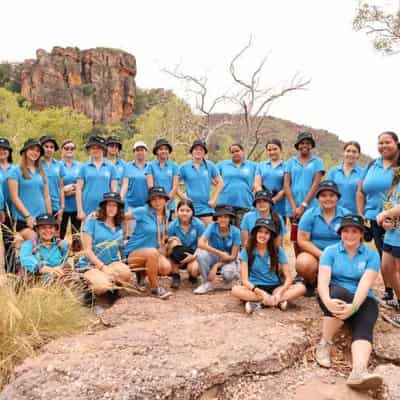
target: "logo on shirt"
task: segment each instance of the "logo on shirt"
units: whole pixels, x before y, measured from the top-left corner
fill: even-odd
[[[53,168],[55,169],[54,170],[56,174],[59,174],[60,170],[61,169],[57,166]]]
[[[105,172],[104,170],[104,176],[109,177],[110,177],[111,173],[110,175],[110,171],[106,170]]]
[[[173,173],[171,168],[168,168],[166,172],[166,173],[168,176],[172,176]]]
[[[249,168],[245,167],[246,168],[242,168],[244,169],[242,170],[245,175],[248,175],[250,172]]]
[[[365,269],[366,265],[366,261],[361,261],[357,264],[357,268],[359,271],[363,271]]]
[[[196,230],[195,229],[191,229],[190,234],[192,236],[196,236]]]

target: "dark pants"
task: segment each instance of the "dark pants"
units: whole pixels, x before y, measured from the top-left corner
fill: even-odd
[[[79,233],[81,225],[81,221],[77,218],[77,212],[64,212],[63,215],[61,223],[60,231],[60,235],[61,239],[64,239],[66,232],[69,220],[71,221],[71,226],[72,234],[77,233]]]
[[[381,258],[382,258],[383,238],[384,240],[385,230],[380,226],[379,226],[375,220],[370,220],[372,234],[374,241],[376,247],[379,253],[380,257]]]
[[[366,340],[372,343],[373,339],[373,331],[378,315],[378,307],[374,298],[367,297],[360,307],[357,312],[344,321],[349,327],[352,333],[352,341],[361,340]],[[352,303],[354,296],[351,292],[341,287],[332,286],[329,289],[331,298],[339,299],[344,301],[347,303]],[[333,317],[333,316],[318,296],[318,301],[321,309],[322,309],[324,316]]]

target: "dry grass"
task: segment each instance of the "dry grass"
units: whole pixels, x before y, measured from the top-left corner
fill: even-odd
[[[87,310],[81,306],[74,291],[58,283],[49,284],[42,281],[34,283],[24,282],[18,277],[2,275],[0,279],[0,388],[7,382],[14,367],[26,357],[34,355],[38,348],[50,340],[61,336],[70,335],[83,330],[90,322]]]

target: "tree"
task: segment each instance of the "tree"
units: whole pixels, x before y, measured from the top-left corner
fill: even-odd
[[[389,55],[398,53],[400,50],[400,10],[395,13],[391,13],[378,6],[367,3],[362,3],[358,8],[353,22],[353,26],[356,31],[365,31],[368,35],[372,36],[373,45],[377,50]]]
[[[198,77],[181,71],[178,67],[173,70],[162,69],[169,75],[183,82],[186,86],[186,91],[193,96],[196,111],[201,117],[198,124],[198,135],[209,144],[214,142],[215,135],[233,124],[233,119],[238,116],[239,135],[236,139],[242,143],[249,157],[257,158],[255,151],[261,143],[263,138],[272,131],[264,126],[271,106],[275,101],[289,93],[305,89],[310,83],[310,79],[305,79],[296,74],[292,78],[287,84],[279,88],[273,84],[264,84],[262,77],[264,68],[269,56],[263,57],[260,62],[248,77],[242,78],[238,70],[238,63],[252,46],[251,36],[248,43],[234,56],[229,64],[229,71],[233,86],[231,93],[226,93],[210,99],[207,76]],[[224,118],[213,118],[218,106],[223,103],[238,106],[238,111],[233,117],[225,114],[220,114]]]

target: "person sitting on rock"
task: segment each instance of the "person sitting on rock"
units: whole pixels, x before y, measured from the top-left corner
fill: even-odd
[[[304,284],[300,283],[293,284],[293,280],[288,263],[288,259],[283,247],[277,246],[275,239],[277,235],[277,228],[271,219],[260,218],[255,223],[246,247],[242,249],[239,257],[240,261],[241,285],[234,286],[232,290],[233,296],[245,302],[245,310],[249,314],[264,306],[277,306],[283,311],[287,309],[288,302],[300,297],[304,295],[306,291]]]
[[[231,219],[236,215],[232,207],[222,205],[217,206],[213,218],[215,222],[209,225],[199,240],[198,245],[199,250],[197,256],[202,280],[202,284],[194,290],[194,294],[204,294],[213,290],[213,283],[219,270],[226,285],[231,285],[233,281],[238,280],[239,276],[237,259],[240,245],[240,230],[231,223]]]
[[[58,239],[58,224],[55,215],[44,213],[37,216],[34,228],[38,238],[24,241],[20,249],[20,260],[22,268],[26,273],[40,275],[50,276],[56,278],[66,276],[72,272],[72,267],[67,264],[68,250],[67,241]]]
[[[272,209],[273,204],[273,195],[271,191],[267,189],[255,192],[255,197],[252,205],[257,209],[247,212],[243,217],[240,228],[241,230],[242,246],[246,248],[249,235],[253,228],[256,221],[260,218],[271,220],[275,224],[277,233],[276,238],[276,244],[281,246],[283,237],[286,233],[286,226],[282,216]]]
[[[94,295],[101,295],[113,290],[114,284],[131,284],[133,281],[133,275],[128,266],[121,261],[120,250],[123,240],[123,232],[122,225],[124,218],[124,204],[121,199],[119,194],[115,192],[107,192],[100,203],[98,211],[90,216],[83,225],[81,234],[84,254],[76,265],[76,270],[82,273]]]
[[[318,205],[307,210],[300,219],[297,243],[302,252],[296,257],[296,270],[299,276],[304,279],[307,289],[307,296],[313,296],[315,291],[318,269],[318,262],[323,250],[328,246],[339,242],[340,238],[337,232],[341,218],[345,215],[350,214],[350,211],[342,207],[337,204],[341,195],[335,182],[326,180],[319,184],[316,195],[319,205]]]
[[[182,200],[178,203],[177,210],[177,218],[168,224],[168,252],[172,265],[173,272],[171,288],[178,288],[180,284],[180,278],[179,269],[187,269],[189,276],[189,281],[196,284],[199,273],[199,267],[196,253],[198,240],[205,230],[205,225],[200,219],[194,216],[194,208],[193,203],[189,200]]]
[[[320,258],[318,280],[319,303],[323,312],[322,327],[322,337],[316,351],[316,361],[322,366],[327,368],[331,366],[330,350],[333,343],[333,337],[345,322],[351,330],[352,336],[352,344],[351,348],[353,364],[351,373],[346,384],[355,389],[369,389],[376,388],[383,383],[380,375],[368,373],[367,367],[372,349],[373,331],[378,315],[378,307],[372,289],[378,275],[380,267],[380,261],[379,254],[374,250],[364,245],[363,240],[365,229],[362,216],[354,214],[343,216],[338,230],[341,240],[337,243],[326,248]]]
[[[144,280],[146,275],[150,283],[151,295],[161,299],[166,299],[170,297],[172,293],[163,288],[158,286],[158,275],[169,275],[171,271],[171,264],[166,256],[167,228],[168,215],[167,206],[170,197],[163,187],[156,186],[149,189],[147,204],[143,207],[138,207],[128,211],[125,215],[125,220],[133,220],[135,224],[134,229],[123,251],[123,255],[127,257],[128,265],[133,269],[144,269],[137,274],[137,285],[140,290],[146,290]]]

